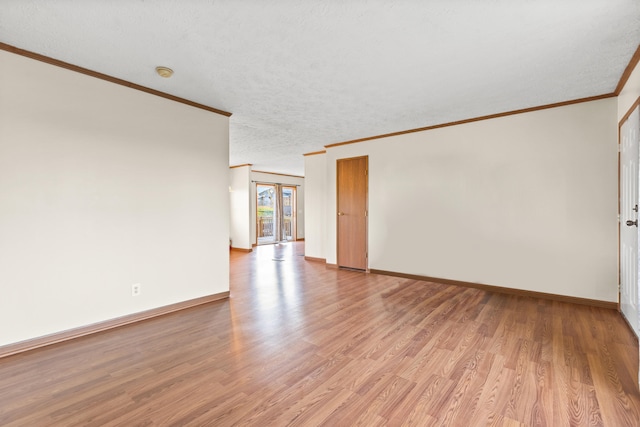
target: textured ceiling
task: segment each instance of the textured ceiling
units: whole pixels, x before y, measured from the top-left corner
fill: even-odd
[[[6,0],[0,2],[0,42],[28,50],[233,113],[230,122],[230,165],[252,163],[255,169],[303,175],[303,153],[321,150],[327,144],[613,92],[640,41],[640,0],[441,0],[381,0],[203,1],[189,0],[125,1],[63,0],[54,1]],[[161,80],[153,70],[158,64],[174,68],[174,78]]]

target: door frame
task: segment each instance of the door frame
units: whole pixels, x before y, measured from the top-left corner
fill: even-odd
[[[336,222],[336,264],[337,268],[349,268],[340,266],[340,222],[338,221],[339,201],[340,194],[339,171],[338,162],[347,160],[364,159],[366,160],[365,185],[365,248],[365,272],[369,273],[368,250],[369,249],[368,242],[369,194],[369,176],[368,172],[369,168],[369,155],[361,155],[363,156],[358,156],[336,159],[336,210],[335,214]]]

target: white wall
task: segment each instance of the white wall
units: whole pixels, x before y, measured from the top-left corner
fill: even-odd
[[[326,154],[305,155],[305,185],[306,189],[305,208],[305,222],[306,226],[305,251],[305,256],[315,258],[325,258],[325,246],[326,234],[325,230],[326,222],[326,205],[325,201],[326,197],[326,183],[327,173]]]
[[[606,99],[347,145],[327,148],[325,202],[327,206],[325,255],[327,263],[336,264],[336,159],[369,155],[369,268],[486,284],[491,285],[607,301],[617,301],[617,153],[616,98]],[[305,172],[309,197],[309,184],[321,173],[314,168]],[[317,227],[308,220],[308,229]],[[306,244],[317,245],[308,238]]]
[[[296,193],[296,215],[297,221],[296,238],[301,239],[305,238],[305,220],[304,216],[305,196],[305,178],[266,172],[251,171],[251,184],[250,189],[251,193],[251,219],[252,223],[251,232],[251,241],[257,244],[256,227],[257,216],[256,198],[257,200],[256,189],[256,183],[273,183],[282,184],[288,186],[294,186],[297,188]]]
[[[9,53],[0,50],[0,326],[0,346],[178,302],[229,290],[228,236],[229,232],[228,151],[228,118]],[[142,283],[142,295],[131,297],[131,284]]]
[[[640,66],[636,65],[630,77],[621,91],[618,97],[618,122],[626,114],[633,104],[640,96]]]
[[[252,249],[251,231],[255,226],[251,219],[251,197],[250,193],[251,181],[251,165],[230,168],[230,236],[233,248]]]

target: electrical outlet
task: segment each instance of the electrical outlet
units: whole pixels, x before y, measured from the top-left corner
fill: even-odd
[[[131,288],[132,296],[137,296],[141,294],[141,284],[137,283],[135,284],[133,284]]]

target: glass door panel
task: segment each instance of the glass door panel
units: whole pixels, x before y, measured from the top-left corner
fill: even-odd
[[[294,187],[283,186],[282,189],[283,211],[284,225],[284,236],[287,241],[292,241],[296,239],[296,229],[295,210],[296,203],[295,199],[296,193],[296,188]]]
[[[274,243],[276,240],[276,220],[275,216],[276,212],[276,189],[275,185],[257,184],[256,188],[257,190],[257,236],[258,244],[269,243]]]

